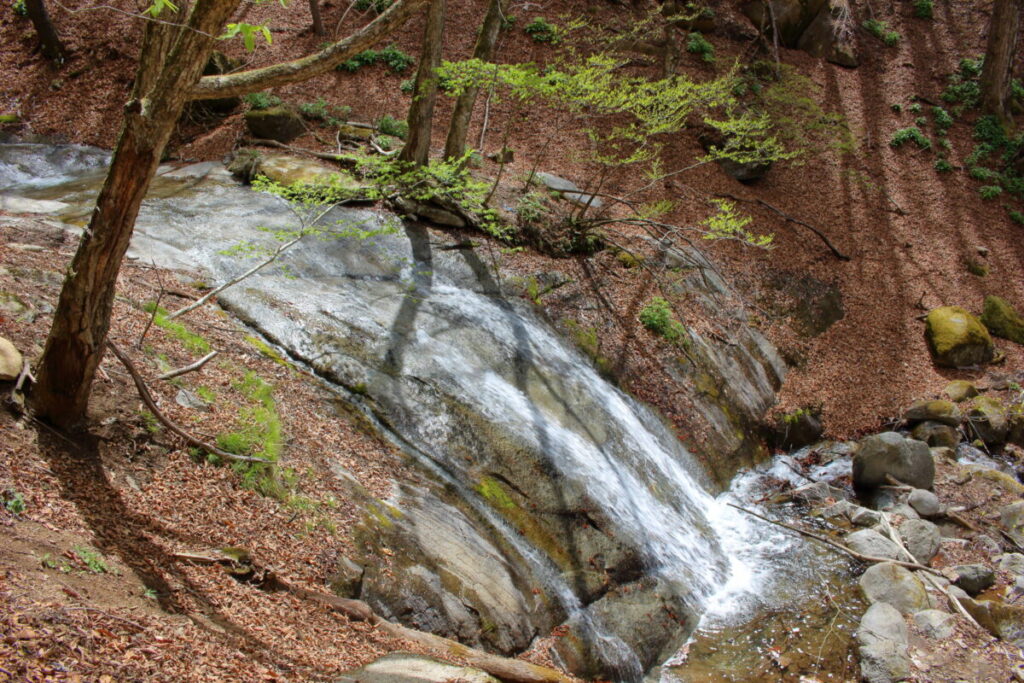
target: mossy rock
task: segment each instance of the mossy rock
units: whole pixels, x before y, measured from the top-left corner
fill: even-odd
[[[917,440],[925,442],[931,447],[936,448],[941,447],[954,448],[960,443],[960,434],[956,427],[936,421],[925,421],[915,426],[912,432],[912,437]]]
[[[934,309],[927,314],[925,335],[929,348],[937,365],[945,367],[965,367],[987,363],[992,360],[994,353],[994,345],[987,329],[978,319],[960,306],[946,306]]]
[[[949,399],[955,403],[959,403],[975,397],[979,395],[979,391],[974,384],[966,380],[954,380],[945,387],[944,392]]]
[[[301,116],[286,104],[265,109],[247,111],[245,115],[246,126],[251,134],[257,138],[273,140],[285,143],[290,142],[304,133],[306,128]]]
[[[981,321],[991,334],[1014,342],[1018,344],[1024,345],[1024,318],[1005,300],[998,296],[990,295],[985,300]]]
[[[1009,422],[1006,407],[999,399],[987,396],[974,399],[968,415],[968,419],[971,429],[971,433],[979,438],[988,446],[996,446],[1005,442],[1009,431]]]
[[[956,427],[963,420],[959,409],[953,402],[944,400],[916,401],[904,414],[905,419],[910,422],[933,421]]]

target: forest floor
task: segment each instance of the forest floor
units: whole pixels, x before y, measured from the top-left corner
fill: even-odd
[[[245,487],[233,469],[194,462],[183,447],[146,417],[124,369],[108,356],[95,389],[93,440],[72,444],[38,425],[21,423],[0,411],[0,490],[24,496],[24,514],[0,513],[4,546],[0,551],[0,674],[15,680],[324,680],[394,649],[416,649],[286,592],[268,592],[234,579],[219,566],[194,564],[173,556],[223,546],[244,546],[261,566],[277,568],[290,583],[325,592],[337,553],[344,553],[358,511],[345,499],[324,454],[330,452],[373,496],[388,497],[389,474],[404,466],[400,455],[338,412],[328,395],[246,339],[245,331],[210,307],[189,316],[188,325],[222,353],[201,372],[183,376],[182,387],[154,381],[161,407],[182,424],[208,435],[240,427],[246,372],[271,383],[296,479],[282,500]],[[987,9],[984,3],[937,3],[934,22],[912,18],[907,2],[879,9],[904,38],[892,48],[859,31],[860,67],[847,70],[783,48],[780,58],[812,81],[823,110],[844,116],[856,146],[850,155],[819,146],[795,163],[778,164],[761,182],[743,186],[709,163],[668,180],[643,199],[675,198],[672,222],[693,227],[710,212],[706,198],[720,193],[769,204],[822,230],[851,260],[839,261],[810,232],[756,203],[742,202],[760,232],[775,234],[771,251],[722,242],[702,245],[739,291],[736,305],[744,305],[793,366],[780,394],[779,411],[820,404],[828,437],[850,439],[890,423],[915,399],[937,396],[952,378],[992,384],[1024,372],[1024,349],[1002,341],[1003,364],[975,370],[944,370],[931,364],[919,315],[937,305],[961,305],[977,313],[986,294],[997,294],[1024,311],[1024,227],[1009,221],[1001,201],[984,201],[964,169],[937,174],[932,153],[889,146],[892,132],[911,124],[914,95],[935,102],[960,59],[982,53]],[[111,148],[134,72],[138,27],[135,19],[113,11],[72,11],[75,2],[50,8],[72,57],[58,68],[35,53],[31,25],[5,11],[0,18],[0,113],[17,113],[22,123],[9,132]],[[580,313],[578,322],[599,329],[600,352],[614,359],[629,389],[671,416],[679,409],[660,389],[669,348],[638,326],[636,312],[657,291],[655,282],[606,253],[587,261],[557,261],[533,254],[504,255],[503,267],[515,275],[588,267],[609,285],[600,295],[614,316]],[[469,134],[487,154],[508,144],[517,156],[505,171],[510,191],[535,166],[585,184],[594,174],[579,120],[537,107],[524,110],[505,100],[490,103],[486,130],[479,112]],[[0,220],[0,287],[33,303],[28,316],[2,315],[0,332],[33,358],[41,349],[63,270],[75,246],[57,235],[18,227],[23,217]],[[137,349],[148,315],[137,307],[168,285],[199,295],[170,274],[129,264],[122,273],[112,336],[150,376],[193,359],[165,329],[153,326]],[[333,73],[274,91],[290,101],[350,106],[352,120],[373,121],[386,114],[402,119],[410,101],[399,85],[410,76],[375,67]],[[306,53],[324,41],[310,32],[307,7],[247,4],[245,21],[270,23],[276,40],[250,54],[227,42],[224,49],[255,67]],[[533,17],[585,16],[594,23],[614,21],[621,5],[557,0],[516,8],[517,26],[502,37],[501,61],[550,61],[553,48],[533,42],[521,29]],[[845,316],[816,338],[796,333],[781,282],[804,280],[840,291]],[[171,153],[177,161],[221,159],[243,143],[243,116],[236,112],[212,128],[200,121],[183,124]],[[684,70],[706,78],[729,67],[735,57],[752,60],[761,48],[729,7],[722,7],[716,66],[686,54]],[[685,133],[665,142],[666,169],[683,167],[702,154],[696,140]],[[345,35],[368,17],[330,0],[323,7],[330,35]],[[481,2],[450,2],[449,27],[476,27],[484,10]],[[174,402],[178,390],[201,388],[215,397],[200,419]],[[951,127],[952,158],[963,158],[973,145],[969,117]],[[447,31],[447,58],[469,55],[475,30]],[[416,55],[423,21],[412,20],[394,40],[401,49]],[[700,311],[676,310],[685,324],[714,330],[717,322]],[[315,129],[292,144],[309,148],[323,147]],[[613,181],[625,191],[644,182],[626,174]],[[451,103],[441,98],[436,120],[447,121]],[[433,149],[443,147],[444,125],[435,128]],[[971,273],[968,261],[987,267],[986,277]]]

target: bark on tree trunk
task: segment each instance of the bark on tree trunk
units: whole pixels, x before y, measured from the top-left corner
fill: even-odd
[[[1020,21],[1024,0],[995,0],[989,26],[988,40],[980,83],[980,103],[983,112],[994,115],[1006,126],[1011,120],[1011,85],[1013,64],[1019,40]]]
[[[319,0],[309,0],[309,5],[312,18],[312,26],[314,34],[318,36],[323,36],[325,32],[321,16],[319,4]]]
[[[25,0],[25,8],[39,38],[41,48],[44,56],[59,63],[63,62],[66,53],[55,27],[50,18],[42,0]]]
[[[432,0],[427,18],[422,51],[415,81],[415,92],[407,119],[409,131],[407,141],[399,156],[400,160],[422,166],[428,163],[432,128],[432,120],[437,90],[437,78],[435,72],[440,63],[444,22],[446,5],[446,0]]]
[[[92,381],[105,347],[117,276],[144,196],[192,86],[198,81],[215,40],[240,0],[199,0],[190,14],[187,26],[175,32],[173,47],[167,53],[164,29],[146,30],[133,97],[126,106],[125,121],[97,205],[67,274],[30,398],[30,408],[39,417],[65,428],[74,428],[85,420]]]
[[[468,129],[479,90],[474,87],[468,89],[457,99],[453,112],[447,136],[444,155],[447,160],[461,158],[465,152]],[[505,11],[503,0],[491,0],[475,45],[473,57],[486,62],[491,60],[500,30]]]

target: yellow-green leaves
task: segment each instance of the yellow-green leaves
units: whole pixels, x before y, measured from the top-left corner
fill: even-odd
[[[153,4],[145,10],[145,13],[154,18],[158,17],[161,12],[166,8],[173,12],[178,12],[178,7],[169,0],[153,0]]]
[[[751,216],[739,213],[734,202],[722,199],[711,199],[711,203],[716,206],[717,212],[704,220],[701,225],[706,229],[703,238],[712,240],[727,239],[737,240],[756,247],[767,248],[772,244],[773,235],[763,235],[750,232],[745,228],[754,220]]]
[[[269,28],[265,25],[255,25],[244,23],[229,23],[226,27],[225,33],[218,38],[221,40],[227,40],[233,38],[238,35],[242,36],[244,46],[246,50],[252,52],[255,48],[255,38],[257,34],[261,34],[268,45],[272,44],[272,37]],[[157,0],[162,1],[166,2],[166,0]]]

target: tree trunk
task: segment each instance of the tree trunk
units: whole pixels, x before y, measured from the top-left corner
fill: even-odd
[[[372,47],[399,28],[414,14],[426,4],[429,0],[397,0],[374,20],[352,35],[331,45],[315,54],[294,60],[265,67],[223,75],[204,76],[191,90],[188,100],[202,100],[237,96],[269,88],[303,81],[329,71],[339,64],[361,52]]]
[[[1006,126],[1011,120],[1011,84],[1013,64],[1019,38],[1021,12],[1024,7],[1024,0],[995,0],[989,25],[988,40],[980,83],[980,104],[983,112],[994,115]]]
[[[468,129],[479,88],[471,87],[461,94],[455,104],[446,141],[444,156],[448,159],[459,159],[465,154]],[[492,59],[505,11],[503,0],[491,0],[475,45],[473,57],[486,62]]]
[[[73,428],[85,420],[92,381],[104,350],[119,269],[128,246],[138,211],[170,136],[186,102],[187,93],[199,79],[215,40],[240,0],[199,0],[190,14],[187,26],[175,32],[174,46],[167,53],[164,29],[152,29],[145,32],[136,84],[125,112],[125,119],[106,178],[89,222],[64,283],[29,402],[35,415],[61,427]]]
[[[446,0],[432,0],[428,13],[421,54],[415,82],[414,96],[407,119],[409,131],[406,143],[399,155],[400,160],[422,166],[428,164],[432,127],[432,120],[437,90],[436,70],[440,63],[444,22],[446,6]]]
[[[319,0],[309,0],[309,5],[312,18],[312,26],[314,34],[318,36],[321,36],[325,35],[325,31],[321,16],[319,4]]]
[[[42,0],[25,0],[25,8],[38,36],[44,56],[59,63],[63,62],[66,54],[56,29],[50,18]]]

